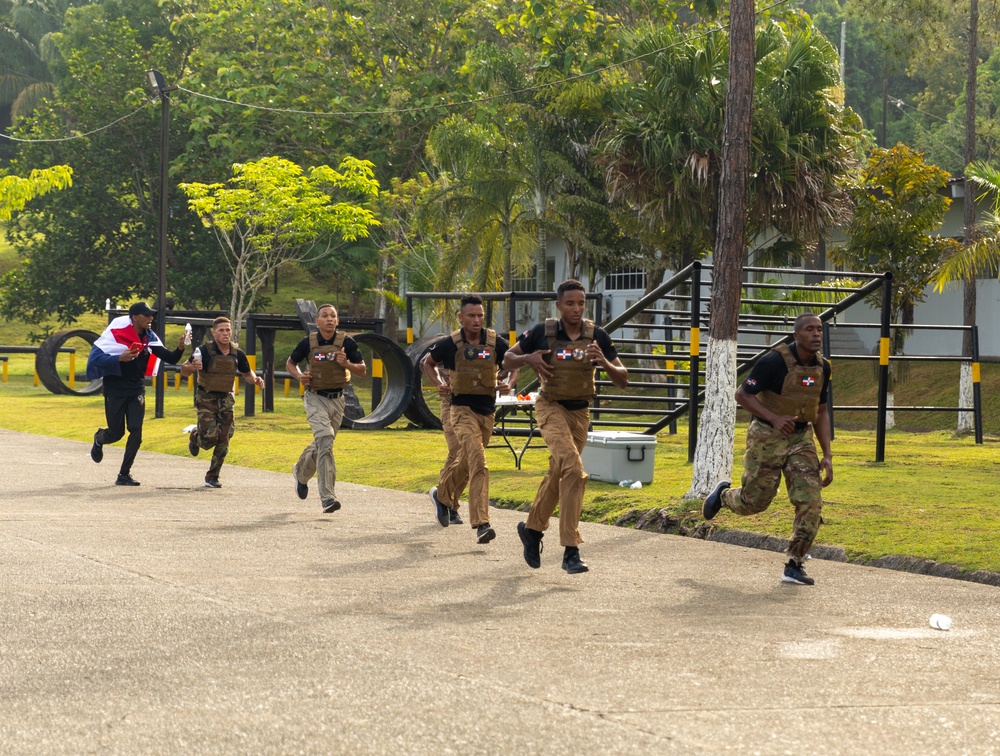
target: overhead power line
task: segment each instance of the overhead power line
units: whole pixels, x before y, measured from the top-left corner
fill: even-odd
[[[134,116],[155,101],[150,99],[131,112],[103,126],[99,127],[87,132],[70,136],[57,138],[24,139],[1,133],[0,137],[12,141],[22,143],[42,143],[65,142],[87,137],[110,128]]]

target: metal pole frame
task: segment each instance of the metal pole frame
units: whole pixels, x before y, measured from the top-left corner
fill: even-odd
[[[972,374],[974,418],[975,440],[976,444],[983,444],[983,428],[981,394],[980,373],[980,363],[978,329],[977,325],[971,326],[972,358]]]
[[[170,99],[169,92],[171,88],[163,88],[158,90],[161,103],[160,146],[160,193],[158,243],[159,255],[158,259],[157,310],[156,320],[158,336],[165,342],[167,277],[166,272],[169,242],[167,233],[168,213],[169,116]],[[155,390],[155,418],[164,418],[165,370],[160,370],[154,380]]]
[[[881,463],[885,461],[885,450],[889,372],[890,334],[890,307],[892,292],[892,276],[891,272],[886,272],[883,277],[882,294],[882,306],[879,351],[879,374],[878,397],[876,451],[875,463]]]
[[[700,319],[701,297],[701,275],[702,265],[698,260],[692,264],[691,281],[691,296],[689,354],[689,404],[688,463],[693,463],[697,444],[698,430],[698,406],[700,355]]]
[[[833,386],[832,375],[831,380],[828,385],[827,392],[827,412],[829,420],[830,440],[835,439]],[[830,359],[831,352],[830,333],[830,328],[828,320],[822,323],[823,333],[823,353],[826,358]]]

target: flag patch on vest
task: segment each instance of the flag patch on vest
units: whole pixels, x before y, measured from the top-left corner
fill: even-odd
[[[572,350],[566,349],[561,349],[556,352],[556,359],[561,360],[573,359],[573,354]]]
[[[808,377],[803,378],[801,382],[803,386],[813,386],[815,382],[814,378],[810,376],[806,376]]]
[[[330,352],[332,353],[316,353],[313,358],[316,361],[336,361],[336,353]]]
[[[476,358],[479,359],[491,359],[491,351],[488,349],[482,349],[477,351]]]

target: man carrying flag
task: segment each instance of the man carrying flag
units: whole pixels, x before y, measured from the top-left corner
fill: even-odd
[[[131,477],[130,471],[142,441],[142,428],[144,417],[145,377],[156,375],[161,360],[171,364],[179,363],[184,351],[184,337],[182,333],[178,348],[172,352],[167,350],[160,339],[150,328],[155,312],[143,301],[129,307],[128,315],[115,318],[95,342],[88,359],[87,380],[103,379],[107,428],[99,428],[95,433],[90,455],[94,462],[99,463],[103,460],[103,445],[119,441],[128,431],[128,438],[116,485],[138,486],[139,482]]]

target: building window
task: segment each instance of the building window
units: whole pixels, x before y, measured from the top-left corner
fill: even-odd
[[[528,270],[516,270],[512,283],[514,291],[525,292],[533,292],[537,290],[536,281],[536,277],[537,265],[532,265]]]
[[[620,290],[643,290],[645,287],[645,273],[641,268],[629,267],[620,269],[606,275],[605,282],[605,291]]]

